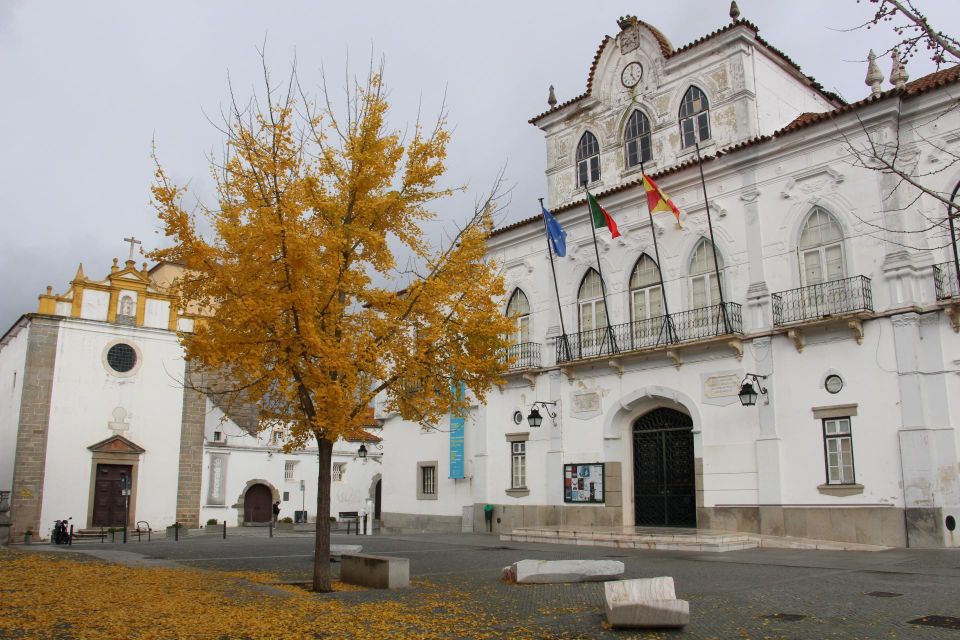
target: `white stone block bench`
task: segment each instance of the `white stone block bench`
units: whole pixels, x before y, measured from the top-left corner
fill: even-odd
[[[340,560],[343,554],[357,554],[361,553],[363,548],[362,545],[346,545],[330,544],[330,552],[331,560]]]
[[[389,557],[355,553],[342,553],[341,558],[341,567],[340,580],[345,583],[381,589],[396,589],[410,586],[409,571],[409,560],[405,558]]]
[[[673,577],[659,577],[647,579],[635,579],[610,582],[605,584],[605,615],[608,623],[614,628],[634,627],[647,628],[678,627],[685,626],[689,621],[689,602],[676,599]]]
[[[623,562],[611,560],[566,560],[552,561],[527,559],[516,562],[504,568],[503,573],[505,579],[509,582],[515,582],[521,584],[539,584],[584,582],[614,580],[623,576],[625,566]]]

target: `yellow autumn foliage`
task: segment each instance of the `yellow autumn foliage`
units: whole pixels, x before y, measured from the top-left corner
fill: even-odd
[[[467,398],[450,390],[462,381],[480,402],[504,372],[509,323],[499,309],[505,286],[497,267],[485,260],[486,240],[492,228],[493,196],[478,207],[446,246],[432,250],[421,225],[434,217],[428,205],[452,192],[438,184],[444,172],[449,135],[442,115],[434,127],[415,126],[407,139],[387,126],[388,103],[380,74],[374,73],[350,95],[347,116],[339,120],[327,100],[320,111],[296,96],[294,77],[281,104],[274,103],[277,87],[266,86],[264,110],[245,111],[236,106],[225,131],[227,156],[211,165],[218,200],[193,214],[184,208],[185,187],[173,184],[159,162],[152,191],[154,205],[171,246],[151,252],[152,259],[182,263],[186,273],[171,286],[182,308],[209,309],[215,315],[182,339],[193,368],[191,383],[203,388],[203,374],[221,381],[216,393],[233,392],[259,408],[261,424],[286,425],[291,449],[317,442],[321,458],[317,513],[329,513],[330,453],[337,438],[356,436],[368,421],[368,405],[382,392],[389,408],[414,421],[430,424],[466,407]],[[329,535],[323,522],[318,527],[317,557],[324,557]],[[398,270],[396,250],[410,256],[416,268]]]
[[[489,206],[475,213],[450,245],[439,251],[430,250],[420,223],[434,218],[427,204],[452,192],[436,184],[442,175],[449,136],[442,118],[429,132],[418,124],[407,143],[387,127],[387,102],[380,76],[375,74],[353,95],[350,117],[341,125],[331,110],[307,118],[312,105],[298,105],[293,98],[246,118],[238,111],[228,131],[228,159],[212,168],[219,202],[201,209],[212,232],[208,238],[198,230],[198,220],[183,208],[184,187],[173,185],[159,165],[152,194],[163,228],[173,245],[153,252],[150,257],[182,263],[188,273],[171,286],[182,303],[215,310],[215,317],[184,338],[189,357],[201,371],[229,372],[232,387],[257,404],[263,421],[289,424],[294,447],[316,437],[332,442],[364,425],[364,410],[378,392],[386,392],[389,404],[406,418],[433,423],[465,404],[450,393],[452,377],[465,383],[480,400],[504,371],[503,353],[509,325],[498,307],[504,284],[498,270],[485,260],[486,238],[493,226]],[[422,273],[408,282],[398,281],[393,243],[423,261]]]
[[[525,638],[543,637],[525,619],[509,630],[503,630],[504,619],[477,610],[467,593],[415,580],[416,598],[357,600],[348,598],[359,588],[334,582],[334,592],[344,591],[343,596],[317,595],[296,587],[267,586],[277,578],[265,573],[220,572],[183,568],[152,568],[121,566],[93,560],[0,550],[0,637],[43,639],[126,639],[338,638]]]

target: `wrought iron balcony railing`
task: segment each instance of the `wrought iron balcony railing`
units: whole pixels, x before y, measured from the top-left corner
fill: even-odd
[[[667,347],[672,345],[694,342],[725,335],[742,333],[742,322],[741,305],[733,302],[678,313],[561,336],[557,338],[557,363],[602,356],[608,356]]]
[[[936,300],[946,300],[951,298],[960,297],[960,286],[958,282],[955,264],[952,261],[934,266],[934,275],[936,295]]]
[[[528,342],[512,345],[507,348],[507,358],[509,370],[516,370],[534,368],[539,368],[541,365],[541,346],[539,343]]]
[[[859,312],[873,312],[871,280],[863,275],[848,278],[831,281],[771,294],[774,326],[822,319],[833,316]]]

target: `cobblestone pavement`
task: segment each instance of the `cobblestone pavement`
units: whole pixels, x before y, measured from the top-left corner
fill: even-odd
[[[369,590],[331,595],[349,602],[417,598],[416,582],[422,580],[450,590],[451,598],[467,598],[479,612],[494,613],[502,620],[503,637],[509,638],[515,628],[535,629],[545,638],[751,638],[755,639],[858,638],[948,638],[960,640],[960,630],[910,624],[911,620],[934,615],[960,618],[960,550],[893,550],[881,552],[848,552],[762,549],[716,553],[632,550],[533,543],[506,543],[486,534],[426,534],[403,536],[333,536],[334,544],[362,544],[365,552],[409,558],[414,589],[392,592]],[[648,632],[605,630],[603,624],[603,588],[601,583],[558,585],[508,585],[499,581],[501,567],[523,558],[546,559],[619,559],[626,564],[626,577],[674,576],[678,597],[690,601],[691,622],[684,630]],[[118,544],[82,543],[72,549],[93,552],[101,558],[130,563],[130,553],[201,568],[276,572],[287,581],[308,580],[311,572],[313,538],[307,533],[283,533],[268,539],[266,529],[227,537],[193,534],[182,540]],[[873,592],[886,592],[886,597],[868,595]]]

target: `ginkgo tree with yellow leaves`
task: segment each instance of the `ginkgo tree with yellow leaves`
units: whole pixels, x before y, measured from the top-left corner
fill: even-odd
[[[466,399],[450,390],[461,382],[482,402],[488,389],[501,379],[509,326],[500,309],[504,283],[496,265],[486,259],[486,238],[492,229],[496,187],[441,247],[431,247],[422,225],[435,217],[428,206],[453,192],[440,185],[450,136],[442,113],[430,128],[416,122],[407,138],[388,124],[388,103],[380,69],[353,85],[341,119],[328,98],[317,104],[305,98],[293,73],[284,92],[271,85],[266,71],[263,104],[240,108],[234,99],[224,128],[226,153],[210,165],[218,198],[187,211],[184,186],[174,184],[158,162],[152,200],[171,246],[153,251],[151,258],[182,263],[185,273],[171,286],[182,307],[210,310],[209,317],[181,338],[193,371],[190,383],[209,393],[231,394],[257,406],[261,425],[286,425],[290,450],[317,444],[319,467],[313,589],[331,590],[329,557],[331,460],[334,442],[360,434],[373,399],[380,393],[390,411],[423,424],[437,423],[449,413],[464,411]],[[219,382],[206,389],[203,379]]]

